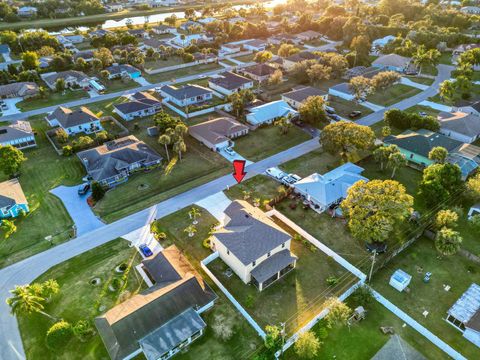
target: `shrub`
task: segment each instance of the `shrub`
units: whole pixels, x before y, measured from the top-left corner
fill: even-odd
[[[250,294],[246,296],[245,301],[245,306],[248,308],[252,308],[254,304],[255,300],[254,296]]]
[[[104,196],[106,191],[105,189],[102,185],[97,182],[93,182],[92,185],[92,198],[96,201],[97,201],[101,200]]]
[[[207,238],[205,239],[204,239],[202,244],[204,248],[210,249],[211,247],[211,238]]]
[[[385,112],[384,119],[386,124],[390,127],[394,127],[402,130],[411,129],[415,130],[420,129],[425,129],[433,131],[438,131],[440,126],[438,120],[431,116],[422,116],[418,114],[414,113],[407,112],[396,109],[392,109]]]
[[[51,326],[47,332],[46,339],[46,343],[48,348],[52,350],[57,350],[65,346],[69,342],[73,335],[73,330],[71,324],[63,320],[58,322]]]
[[[63,155],[66,156],[71,156],[73,153],[74,152],[72,146],[68,145],[64,146],[63,145],[62,152],[63,150]]]
[[[60,144],[63,144],[67,142],[68,138],[68,134],[62,129],[60,128],[55,131],[55,136]]]
[[[337,284],[339,280],[334,276],[329,276],[326,280],[327,284],[330,286],[335,285]]]
[[[294,345],[294,349],[297,355],[301,358],[306,359],[310,359],[315,358],[320,348],[320,342],[312,331],[306,331],[300,335]]]
[[[353,292],[352,297],[356,304],[357,303],[363,306],[367,304],[370,304],[373,300],[374,299],[370,289],[366,286],[360,286]]]
[[[73,329],[73,335],[79,339],[80,341],[84,342],[89,338],[95,334],[95,331],[91,325],[87,320],[80,320],[73,326],[72,331]]]
[[[317,331],[317,336],[322,340],[326,339],[328,336],[328,330],[327,328],[322,326]]]

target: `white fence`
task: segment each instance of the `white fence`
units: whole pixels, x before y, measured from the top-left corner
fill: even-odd
[[[222,284],[208,268],[207,265],[211,262],[219,257],[219,252],[215,252],[209,256],[201,261],[201,267],[212,280],[232,303],[236,308],[244,317],[256,331],[261,338],[265,339],[266,335],[263,330],[248,313]]]
[[[216,62],[218,58],[210,58],[212,59],[201,60],[180,64],[165,67],[154,69],[144,69],[145,72],[150,75],[166,72],[181,69],[198,65],[203,64]]]

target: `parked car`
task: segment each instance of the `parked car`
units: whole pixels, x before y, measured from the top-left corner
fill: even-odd
[[[361,116],[362,112],[360,111],[352,111],[349,115],[350,118],[355,118]]]
[[[274,167],[266,169],[266,172],[268,175],[278,180],[280,180],[289,175],[282,171],[278,168]]]
[[[153,255],[153,253],[149,247],[145,244],[143,244],[139,246],[139,249],[145,257],[149,257]]]
[[[89,183],[85,183],[85,184],[80,185],[78,189],[78,195],[86,195],[90,189],[90,185]]]
[[[227,154],[231,156],[234,156],[235,154],[234,150],[230,147],[227,147],[224,149]]]
[[[334,108],[333,108],[329,106],[325,106],[325,111],[330,114],[334,114],[336,113]]]
[[[421,111],[420,113],[419,111],[419,115],[423,117],[426,117],[428,114],[425,112]]]

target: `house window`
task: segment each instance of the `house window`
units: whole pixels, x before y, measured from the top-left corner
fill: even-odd
[[[255,266],[256,265],[256,261],[253,261],[252,264],[252,266]]]
[[[272,252],[268,252],[267,255],[267,257],[270,257],[271,253]]]

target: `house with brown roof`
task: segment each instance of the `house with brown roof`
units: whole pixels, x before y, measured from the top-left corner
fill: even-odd
[[[39,92],[39,88],[37,84],[33,82],[16,82],[18,83],[13,83],[0,86],[0,98],[4,99],[5,98],[11,98],[20,97],[25,99],[37,96]]]
[[[104,144],[95,148],[82,151],[77,154],[91,179],[105,186],[111,187],[127,181],[130,175],[134,172],[143,169],[153,167],[161,163],[162,157],[149,146],[132,135],[107,142]]]
[[[202,336],[207,325],[200,315],[213,307],[217,296],[194,269],[176,246],[172,245],[157,254],[144,260],[139,269],[142,275],[147,277],[152,286],[148,289],[119,304],[94,320],[95,324],[109,355],[112,360],[129,359],[141,354],[147,359],[168,359],[179,352],[184,350],[194,341]]]
[[[248,126],[242,124],[231,118],[223,117],[204,122],[193,126],[190,126],[188,130],[190,135],[191,136],[213,151],[218,151],[226,147],[233,145],[233,139],[243,136],[248,134],[249,130]]]
[[[19,216],[20,214],[29,212],[28,202],[25,196],[21,186],[18,179],[12,179],[0,183],[0,219],[5,218],[12,218]]]
[[[265,63],[261,63],[243,68],[239,70],[241,73],[247,76],[256,81],[261,82],[268,80],[273,73],[278,69],[275,67]]]
[[[84,133],[89,134],[103,130],[100,119],[90,110],[83,106],[78,109],[74,110],[60,106],[52,112],[48,114],[45,118],[51,127],[60,127],[69,135]]]
[[[318,38],[322,36],[323,35],[313,30],[309,30],[300,33],[295,36],[302,41],[310,41]]]
[[[213,250],[218,252],[219,256],[245,284],[252,283],[261,291],[294,269],[296,265],[297,257],[290,252],[291,236],[259,209],[242,200],[235,200],[225,210],[225,219],[222,227],[213,234]]]

